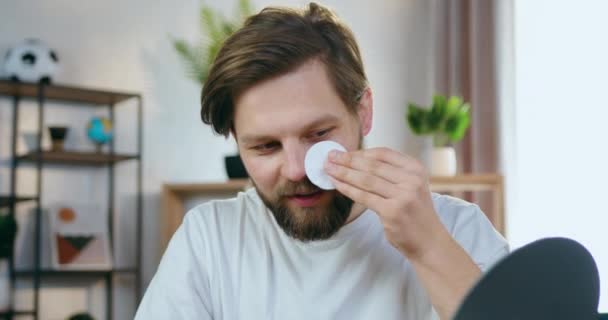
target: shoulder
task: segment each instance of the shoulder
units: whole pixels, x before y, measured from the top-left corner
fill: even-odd
[[[433,193],[432,196],[436,211],[445,227],[452,236],[469,254],[482,270],[486,270],[498,260],[508,253],[509,250],[507,242],[503,236],[497,231],[478,205],[466,201],[455,197]]]
[[[452,233],[464,225],[468,221],[475,219],[481,219],[485,218],[485,214],[481,210],[478,205],[452,196],[435,193],[432,193],[432,198],[436,212],[447,229]]]
[[[255,189],[252,188],[247,190],[240,192],[233,198],[208,201],[197,206],[188,211],[185,216],[181,227],[193,239],[207,243],[209,245],[225,245],[237,238],[239,233],[255,230],[259,232],[266,223],[268,219],[265,205],[259,197]]]
[[[184,218],[184,224],[217,223],[229,223],[237,221],[257,211],[263,210],[264,205],[254,188],[239,192],[236,196],[232,198],[208,201],[196,206],[187,212]]]

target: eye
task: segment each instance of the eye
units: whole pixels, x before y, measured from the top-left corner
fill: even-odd
[[[268,142],[270,143],[265,143],[254,146],[250,149],[252,149],[260,153],[261,154],[267,154],[279,148],[279,146],[280,146],[278,142]]]
[[[330,128],[328,129],[326,129],[318,131],[313,134],[313,138],[322,138],[326,136],[332,129]]]

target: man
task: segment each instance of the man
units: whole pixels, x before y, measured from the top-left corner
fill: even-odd
[[[304,11],[269,7],[249,18],[243,27],[228,39],[218,54],[202,92],[202,119],[218,133],[235,138],[245,166],[255,187],[232,199],[208,202],[191,210],[173,237],[139,307],[137,319],[449,319],[481,272],[507,253],[507,245],[476,205],[453,198],[430,193],[427,172],[415,159],[386,148],[362,149],[362,138],[371,131],[373,98],[367,82],[358,47],[351,31],[329,11],[312,2]],[[312,184],[305,174],[303,157],[310,146],[322,140],[333,140],[343,145],[349,151],[332,153],[324,166],[338,189],[326,192]]]

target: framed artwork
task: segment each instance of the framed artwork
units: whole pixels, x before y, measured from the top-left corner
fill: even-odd
[[[109,242],[106,214],[98,206],[86,205],[71,205],[56,205],[49,208],[50,218],[50,238],[52,255],[52,265],[55,269],[64,270],[106,270],[112,268],[112,257]]]

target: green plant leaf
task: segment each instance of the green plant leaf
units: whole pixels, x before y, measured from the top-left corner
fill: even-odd
[[[412,103],[408,104],[407,120],[410,128],[415,134],[420,135],[426,134],[426,129],[424,123],[426,110],[423,109]]]
[[[239,25],[236,24],[228,21],[224,21],[222,25],[222,29],[223,35],[224,38],[222,42],[223,42],[238,29]]]
[[[186,72],[189,77],[197,81],[200,81],[200,77],[204,71],[204,75],[206,78],[206,69],[205,71],[206,62],[203,58],[203,54],[199,48],[194,48],[189,45],[183,40],[173,40],[174,47],[178,54],[182,59],[187,71]]]
[[[464,136],[470,124],[469,105],[465,104],[453,115],[446,121],[445,131],[447,135],[452,142],[457,142],[461,140]]]
[[[431,109],[438,105],[441,106],[445,106],[446,102],[446,98],[442,95],[438,94],[434,94],[433,97]]]
[[[462,106],[463,102],[462,98],[458,96],[452,96],[447,100],[446,105],[446,118],[451,116],[457,112],[458,112],[459,108]]]
[[[181,39],[173,40],[173,45],[183,62],[188,76],[203,85],[206,80],[210,69],[218,53],[226,39],[240,28],[243,22],[253,11],[250,0],[239,0],[236,17],[232,20],[227,19],[219,12],[214,10],[208,6],[202,6],[199,14],[201,34],[201,38],[197,45],[190,45]]]
[[[445,120],[446,116],[446,108],[445,99],[443,96],[435,95],[433,99],[433,104],[428,115],[427,122],[428,127],[432,131],[437,131],[442,125]]]
[[[241,21],[243,21],[249,16],[253,13],[253,8],[251,4],[250,0],[240,0],[238,6],[238,14]]]
[[[212,64],[215,59],[217,55],[217,54],[221,48],[222,44],[223,46],[223,41],[221,42],[218,41],[218,42],[211,43],[208,47],[207,56],[207,60],[208,64]]]
[[[207,6],[203,6],[200,12],[201,26],[203,34],[205,34],[210,38],[212,42],[216,42],[222,40],[222,33],[220,28],[221,22],[224,18],[218,13],[214,12],[211,8]]]
[[[444,146],[451,142],[457,142],[463,138],[470,124],[470,117],[469,113],[470,105],[464,102],[462,98],[458,96],[452,96],[448,98],[439,94],[435,94],[432,99],[432,105],[428,108],[421,107],[413,103],[409,103],[406,117],[408,125],[413,132],[418,135],[424,135],[431,134],[433,137],[433,144],[438,147]]]

